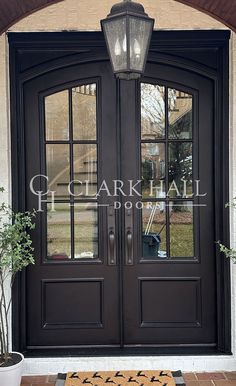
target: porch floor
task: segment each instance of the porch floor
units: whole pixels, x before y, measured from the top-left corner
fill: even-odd
[[[183,373],[186,385],[187,386],[236,386],[236,371],[234,372],[227,372],[195,373]],[[47,375],[43,376],[23,376],[21,385],[34,386],[51,386],[55,385],[56,375]]]

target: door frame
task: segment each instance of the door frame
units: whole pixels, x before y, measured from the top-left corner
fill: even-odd
[[[214,103],[215,169],[217,173],[215,177],[215,239],[229,246],[229,214],[224,205],[229,199],[229,45],[230,31],[157,31],[153,33],[148,61],[153,62],[166,63],[170,65],[187,69],[211,79],[214,84]],[[84,63],[102,60],[109,60],[102,32],[57,32],[53,33],[44,32],[40,33],[9,33],[8,37],[10,48],[10,76],[11,122],[12,204],[15,210],[25,210],[25,199],[24,144],[23,87],[25,82],[48,71],[68,66],[78,62]],[[217,311],[218,346],[210,351],[203,348],[196,349],[179,347],[177,348],[165,347],[153,349],[143,348],[127,349],[69,349],[69,355],[136,355],[184,355],[231,354],[231,297],[230,274],[230,261],[222,257],[217,244],[215,248],[216,256]],[[13,291],[13,310],[12,314],[13,332],[13,349],[22,352],[27,356],[59,356],[68,355],[68,350],[49,349],[39,350],[26,350],[26,322],[25,315],[26,311],[25,296],[26,291],[24,271],[17,278]],[[41,57],[43,52],[46,59],[42,64]]]

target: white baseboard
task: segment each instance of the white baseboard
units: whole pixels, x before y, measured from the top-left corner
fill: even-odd
[[[236,371],[236,360],[235,356],[159,356],[147,356],[143,357],[139,356],[131,356],[127,357],[82,357],[48,358],[25,358],[24,375],[37,375],[54,374],[72,371],[80,371],[123,370],[137,370],[160,369],[181,370],[185,372],[202,371],[200,372],[223,371]]]

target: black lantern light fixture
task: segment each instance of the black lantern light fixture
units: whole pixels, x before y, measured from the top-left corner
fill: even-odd
[[[107,18],[101,21],[101,25],[105,38],[114,74],[121,79],[138,79],[144,72],[154,24],[154,19],[150,18],[145,12],[144,8],[141,4],[128,0],[123,0],[125,1],[115,4],[111,9],[111,11]]]

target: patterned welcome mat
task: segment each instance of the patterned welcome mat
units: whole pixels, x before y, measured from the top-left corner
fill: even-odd
[[[172,372],[170,371],[159,371],[150,370],[146,371],[113,371],[105,372],[107,371],[95,372],[70,372],[66,374],[59,374],[57,379],[56,386],[84,386],[88,385],[97,386],[110,386],[114,385],[119,386],[133,386],[137,385],[142,386],[156,385],[161,386],[185,386],[181,371]]]

